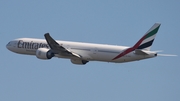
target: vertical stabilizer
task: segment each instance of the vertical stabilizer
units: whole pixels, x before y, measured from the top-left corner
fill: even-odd
[[[161,24],[159,23],[155,23],[146,33],[146,34],[135,44],[140,43],[139,47],[136,49],[141,49],[148,50],[149,52],[151,45],[152,45],[156,35]]]
[[[117,58],[119,58],[137,49],[142,50],[150,51],[150,48],[153,43],[154,40],[159,28],[161,24],[159,23],[155,23],[146,33],[134,46],[129,48],[125,50],[117,56],[111,60],[119,59]]]

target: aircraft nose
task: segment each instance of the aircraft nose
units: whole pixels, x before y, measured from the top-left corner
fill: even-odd
[[[9,42],[6,46],[7,49],[10,50],[11,44],[10,43],[12,42]]]
[[[9,49],[8,43],[6,46],[7,49]]]

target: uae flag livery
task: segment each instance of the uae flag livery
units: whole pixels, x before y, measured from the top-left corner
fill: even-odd
[[[158,30],[161,24],[159,23],[155,23],[146,33],[133,47],[128,48],[121,53],[117,56],[112,59],[113,60],[117,59],[133,51],[137,49],[140,49],[150,51],[150,48],[153,43],[154,40],[157,32],[158,32]]]
[[[148,32],[147,31],[147,35],[146,33],[142,38],[143,41],[141,43],[137,49],[141,49],[150,50],[150,46],[151,46],[155,38],[156,34],[157,33],[160,26],[160,24],[159,23],[155,23],[154,26],[152,26]]]

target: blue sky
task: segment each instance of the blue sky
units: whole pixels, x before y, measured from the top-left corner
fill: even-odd
[[[176,0],[137,0],[135,1],[127,0],[122,1],[118,0],[53,0],[30,0],[32,1],[24,0],[0,0],[0,29],[1,45],[0,82],[0,101],[55,101],[59,100],[64,101],[130,101],[180,101],[180,60],[179,35],[180,23],[180,15],[179,11],[180,7],[180,1]],[[64,40],[86,42],[109,44],[118,45],[133,46],[155,22],[159,22],[162,24],[152,47],[152,50],[163,50],[163,53],[169,53],[179,55],[178,57],[160,57],[134,62],[118,64],[114,63],[98,62],[90,62],[83,66],[75,65],[66,59],[59,59],[55,58],[46,61],[38,59],[34,56],[21,55],[13,53],[7,50],[5,46],[11,40],[22,37],[43,38],[44,33],[49,32],[54,39]]]

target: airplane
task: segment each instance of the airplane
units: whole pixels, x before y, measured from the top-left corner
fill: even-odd
[[[150,49],[152,45],[156,35],[159,29],[161,24],[159,23],[155,23],[145,34],[135,45],[131,47],[123,46],[111,45],[101,44],[87,43],[77,42],[63,41],[55,40],[51,37],[49,33],[45,33],[44,35],[45,39],[25,38],[21,38],[15,39],[11,41],[6,45],[7,49],[11,51],[16,53],[30,55],[34,55],[38,58],[40,59],[47,60],[51,59],[52,57],[56,57],[61,58],[70,59],[73,64],[75,64],[84,65],[90,61],[97,61],[108,62],[121,63],[135,61],[151,58],[155,57],[158,55],[157,51],[150,51]],[[166,56],[175,56],[173,55],[163,55]]]

